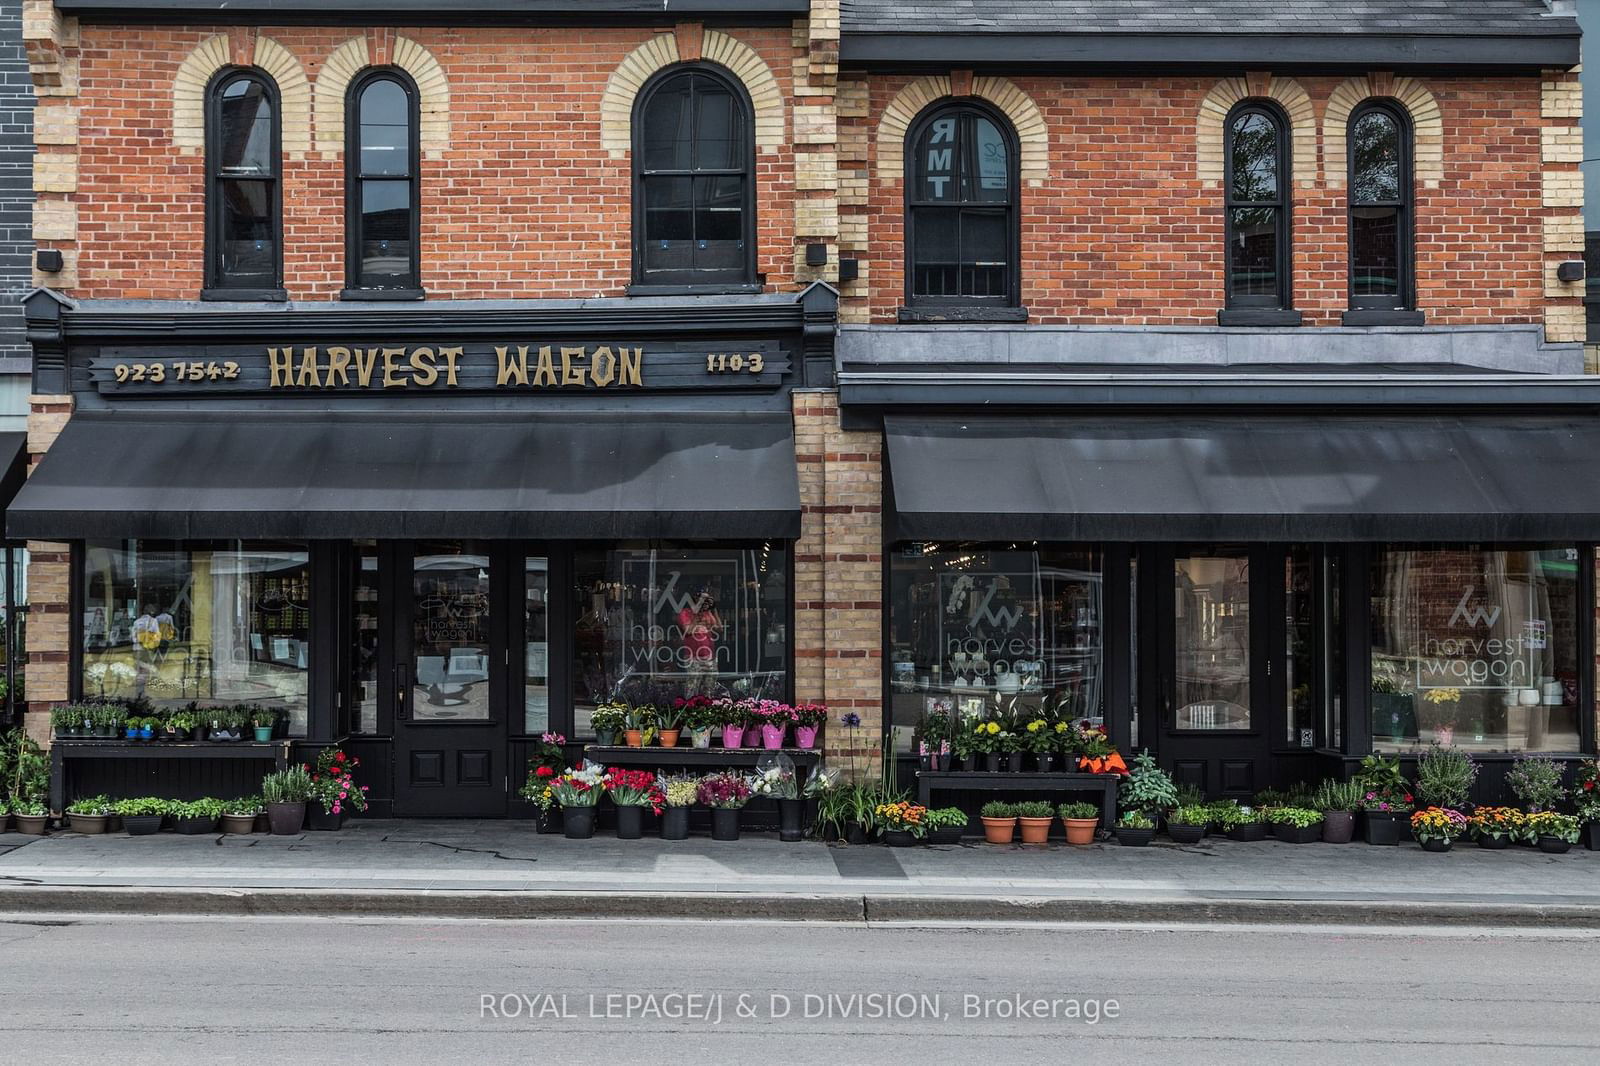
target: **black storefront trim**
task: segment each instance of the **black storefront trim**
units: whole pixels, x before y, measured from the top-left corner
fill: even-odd
[[[1418,310],[1355,308],[1344,311],[1341,318],[1341,325],[1349,327],[1420,327],[1425,325],[1425,312]]]
[[[1292,309],[1237,307],[1220,309],[1217,314],[1217,322],[1219,326],[1230,327],[1297,327],[1302,325],[1303,316],[1300,311]]]

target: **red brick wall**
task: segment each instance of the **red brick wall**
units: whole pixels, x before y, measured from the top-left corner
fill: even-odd
[[[446,159],[422,161],[422,278],[431,298],[496,298],[619,295],[631,278],[631,184],[629,159],[611,159],[601,145],[600,99],[610,74],[629,52],[652,36],[652,29],[479,29],[405,28],[395,31],[429,48],[445,70],[451,91],[451,144]],[[203,157],[176,153],[170,137],[173,79],[185,56],[220,29],[85,25],[82,32],[78,187],[80,284],[72,294],[90,298],[195,298],[203,284]],[[311,151],[304,161],[284,160],[285,275],[291,299],[334,298],[345,282],[343,157]],[[793,152],[786,146],[773,153],[757,151],[758,268],[775,288],[792,283],[794,271]],[[325,58],[357,30],[266,26],[260,31],[293,52],[314,84]],[[793,48],[790,27],[726,30],[762,55],[787,99],[792,93]]]
[[[1216,79],[1096,79],[1012,78],[1039,106],[1049,126],[1049,176],[1041,187],[1022,186],[1022,297],[1035,323],[1212,324],[1224,298],[1224,221],[1220,189],[1204,189],[1196,175],[1195,131],[1198,108]],[[1492,80],[1427,79],[1444,117],[1444,176],[1439,188],[1416,187],[1416,276],[1419,304],[1432,324],[1542,322],[1544,313],[1541,184],[1541,98],[1538,78]],[[1308,325],[1335,325],[1346,306],[1345,189],[1329,189],[1321,179],[1321,121],[1329,95],[1342,78],[1300,78],[1316,110],[1319,165],[1314,186],[1295,176],[1293,293]],[[912,78],[872,78],[867,116],[840,121],[869,147],[866,266],[865,303],[872,321],[889,321],[904,303],[903,179],[881,180],[876,171],[876,133],[884,108]]]

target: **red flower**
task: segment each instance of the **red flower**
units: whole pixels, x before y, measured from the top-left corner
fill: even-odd
[[[335,754],[335,761],[340,762],[345,761],[346,757],[345,753],[340,751]]]
[[[1596,781],[1592,780],[1584,781],[1584,790],[1594,790],[1596,787]]]
[[[540,765],[535,772],[538,777],[545,778],[554,776],[554,770],[548,766]]]

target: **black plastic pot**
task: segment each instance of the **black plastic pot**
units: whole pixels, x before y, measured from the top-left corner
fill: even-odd
[[[1400,838],[1400,829],[1399,820],[1390,813],[1369,811],[1364,813],[1365,835],[1366,842],[1371,845],[1386,846],[1397,846]]]
[[[1587,849],[1591,851],[1600,851],[1600,822],[1590,822],[1585,826],[1583,839]]]
[[[617,834],[617,839],[634,840],[641,839],[643,835],[643,807],[638,805],[620,805],[616,806]]]
[[[1057,756],[1052,753],[1044,753],[1036,755],[1036,763],[1038,771],[1044,773],[1055,772],[1057,764]]]
[[[947,751],[934,757],[936,771],[945,772],[951,770],[952,757]]]
[[[569,839],[589,839],[593,837],[595,829],[596,809],[594,805],[588,806],[576,806],[562,809],[562,822],[564,836]]]
[[[1433,853],[1442,853],[1450,851],[1454,841],[1430,838],[1419,842],[1422,850]]]
[[[1570,850],[1571,844],[1567,841],[1551,836],[1539,836],[1538,841],[1539,851],[1551,854],[1565,854]]]
[[[186,835],[203,835],[211,833],[216,829],[218,819],[207,816],[199,817],[177,818],[173,821],[176,832]]]
[[[886,830],[884,834],[885,843],[890,847],[914,847],[917,843],[917,839],[911,832],[902,830]]]
[[[1498,835],[1482,835],[1477,838],[1477,843],[1480,848],[1487,850],[1505,850],[1509,848],[1512,842],[1510,836]]]
[[[1005,760],[1005,768],[1007,772],[1016,773],[1022,772],[1024,759],[1023,753],[1019,752],[1006,753]]]
[[[1197,844],[1203,839],[1206,829],[1205,825],[1186,826],[1174,825],[1168,823],[1167,828],[1168,834],[1174,843],[1185,845]]]
[[[272,835],[294,835],[300,833],[306,817],[306,802],[297,803],[269,803],[265,805]]]
[[[855,845],[865,845],[867,838],[865,827],[856,822],[849,822],[846,827],[845,834],[845,839],[848,844]]]
[[[536,831],[541,834],[558,834],[563,832],[563,816],[561,808],[553,806],[548,810],[540,811],[536,817]]]
[[[734,841],[739,840],[741,808],[712,808],[712,839],[719,841]]]
[[[159,814],[150,815],[123,816],[123,826],[128,835],[133,836],[152,835],[159,832],[165,817]]]
[[[1267,835],[1267,825],[1262,822],[1253,822],[1230,827],[1226,832],[1226,836],[1232,840],[1242,842],[1256,842],[1264,840]]]
[[[930,831],[926,841],[931,845],[952,845],[959,844],[962,838],[962,827],[944,827]]]
[[[1148,846],[1155,835],[1155,829],[1143,829],[1119,827],[1115,831],[1119,846],[1140,847]]]
[[[1323,837],[1323,823],[1318,823],[1305,827],[1297,827],[1287,823],[1278,823],[1273,826],[1275,838],[1282,842],[1294,844],[1306,844],[1320,841]]]
[[[314,831],[336,831],[341,828],[343,819],[341,814],[330,812],[323,810],[320,803],[311,804],[308,817],[309,828]]]
[[[804,838],[803,823],[804,802],[799,799],[778,799],[780,819],[779,840],[785,842],[799,842]]]
[[[1326,811],[1324,815],[1321,838],[1324,843],[1347,844],[1353,840],[1355,824],[1354,812],[1344,811]]]
[[[686,807],[665,807],[662,815],[660,829],[660,838],[664,840],[684,840],[688,838],[690,830],[689,820],[690,808]]]
[[[984,767],[987,772],[999,772],[1002,767],[1002,759],[1000,755],[996,753],[984,755]]]

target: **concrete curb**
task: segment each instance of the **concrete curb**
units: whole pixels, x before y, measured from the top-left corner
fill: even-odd
[[[1162,925],[1212,923],[1242,924],[1561,928],[1600,928],[1600,905],[1333,900],[998,897],[839,894],[460,891],[83,887],[75,886],[0,886],[0,916],[77,915],[222,917],[338,917],[470,919],[742,919],[847,922],[1075,922]]]

